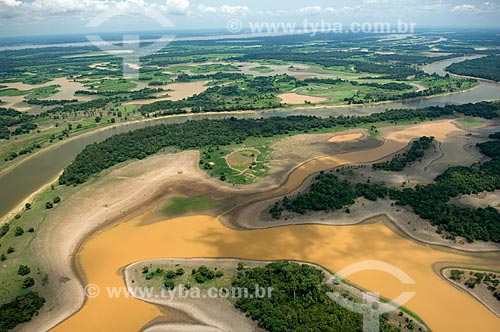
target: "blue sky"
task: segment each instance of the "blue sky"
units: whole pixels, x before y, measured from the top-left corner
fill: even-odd
[[[371,0],[349,1],[299,0],[295,1],[245,0],[233,1],[225,0],[0,0],[0,36],[44,34],[54,34],[117,31],[134,31],[157,30],[169,24],[177,29],[190,29],[225,28],[229,19],[238,19],[246,27],[252,22],[295,22],[299,24],[306,19],[311,22],[324,21],[347,24],[354,22],[395,22],[399,20],[416,23],[417,27],[430,26],[500,26],[500,1],[452,0],[431,1],[427,0]]]

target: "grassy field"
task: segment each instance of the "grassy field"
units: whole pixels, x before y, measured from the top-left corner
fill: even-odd
[[[37,99],[46,98],[58,92],[59,92],[60,85],[50,85],[50,86],[34,88],[29,90],[20,90],[13,88],[9,88],[0,90],[0,96],[25,96],[26,99]]]
[[[134,81],[122,79],[114,80],[108,79],[104,79],[91,87],[95,89],[99,92],[106,92],[110,91],[115,92],[127,92],[131,90],[131,89],[135,89],[137,85]]]
[[[400,94],[402,91],[388,90],[383,90],[375,87],[359,85],[355,85],[349,82],[343,82],[343,83],[332,85],[318,83],[310,84],[305,87],[300,87],[292,91],[294,92],[303,95],[315,97],[323,97],[328,99],[329,103],[338,104],[345,103],[345,99],[356,97],[362,98],[365,96],[391,96]],[[410,89],[405,91],[411,91]]]
[[[244,150],[239,150],[232,153],[227,156],[226,159],[228,166],[234,169],[241,171],[245,171],[255,163],[256,163],[257,157],[260,153],[258,150],[252,149],[246,149]]]
[[[8,88],[6,89],[0,90],[0,96],[21,96],[26,94],[30,91],[23,90],[19,90],[14,88]]]
[[[459,119],[456,121],[459,125],[460,126],[465,129],[470,129],[483,126],[484,125],[487,123],[484,119],[471,117],[467,117],[469,118],[465,118]]]
[[[201,196],[187,197],[176,197],[172,198],[163,206],[162,210],[162,214],[167,217],[172,217],[184,214],[190,212],[196,212],[218,208],[220,206],[220,202],[218,202],[206,195],[199,195]]]
[[[258,66],[256,67],[250,68],[249,70],[254,72],[265,73],[271,73],[275,71],[271,68],[266,66]]]
[[[233,65],[221,64],[206,64],[197,66],[191,65],[183,65],[171,66],[165,69],[168,72],[175,73],[179,73],[188,71],[194,74],[203,74],[211,72],[230,72],[239,71],[239,69]]]

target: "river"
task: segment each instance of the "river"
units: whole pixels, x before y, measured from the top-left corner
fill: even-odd
[[[364,115],[379,112],[393,108],[415,108],[433,106],[443,106],[449,104],[459,104],[500,99],[500,84],[482,81],[479,86],[469,91],[449,95],[426,98],[418,98],[410,100],[386,103],[374,105],[356,106],[327,107],[313,110],[309,109],[297,109],[273,110],[244,114],[201,114],[153,120],[152,121],[131,123],[104,129],[79,136],[55,146],[41,151],[20,163],[11,169],[0,174],[0,216],[3,216],[20,204],[26,198],[60,173],[76,156],[86,145],[103,140],[117,134],[161,123],[171,123],[206,118],[219,119],[231,116],[239,118],[251,118],[298,115],[315,115],[323,117],[349,114],[356,115]],[[437,62],[423,68],[429,73],[441,71],[452,63],[453,58],[443,61]],[[466,59],[462,57],[455,59],[457,63]]]

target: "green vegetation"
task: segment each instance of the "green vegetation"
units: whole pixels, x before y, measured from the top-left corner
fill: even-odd
[[[486,124],[486,122],[485,120],[480,118],[475,118],[469,117],[467,118],[459,119],[456,121],[462,128],[467,129],[471,129],[475,128],[480,127]]]
[[[286,210],[301,214],[304,214],[309,211],[331,211],[340,210],[355,203],[355,200],[359,197],[364,197],[375,202],[379,198],[384,198],[390,193],[388,189],[380,185],[371,185],[359,183],[354,186],[349,181],[342,181],[335,175],[331,173],[320,172],[307,193],[303,193],[291,198],[285,196],[282,200],[275,203],[269,211],[273,219],[280,219],[284,211]],[[350,210],[346,209],[347,214]]]
[[[30,270],[29,266],[24,265],[20,265],[18,269],[18,275],[23,276],[24,276],[30,273],[31,272],[31,268]]]
[[[209,281],[222,277],[224,274],[221,270],[211,270],[205,266],[201,266],[197,269],[193,269],[191,272],[191,276],[194,281],[199,284],[202,284]]]
[[[45,299],[41,297],[35,292],[30,292],[19,296],[10,302],[7,303],[0,306],[0,332],[6,332],[13,329],[18,325],[30,321],[38,312],[43,306],[45,302]]]
[[[434,137],[429,137],[423,136],[418,140],[414,141],[411,145],[410,149],[406,152],[400,155],[399,154],[395,156],[389,161],[373,164],[373,169],[377,170],[394,171],[399,172],[412,163],[420,159],[425,155],[425,151],[432,147],[434,141]]]
[[[466,76],[470,76],[483,78],[495,81],[500,81],[500,57],[497,55],[490,55],[490,56],[469,60],[453,64],[446,68],[446,70],[452,73]]]
[[[0,108],[0,139],[10,139],[10,136],[17,136],[23,134],[29,133],[37,128],[37,125],[30,121],[34,118],[27,114],[11,109]]]
[[[289,262],[275,262],[262,267],[242,270],[237,273],[232,282],[233,287],[238,287],[250,289],[254,289],[256,284],[265,289],[272,288],[271,296],[257,297],[243,297],[238,299],[235,305],[248,316],[257,321],[260,328],[270,331],[282,332],[297,331],[360,331],[362,327],[362,315],[350,311],[342,307],[328,297],[327,293],[335,290],[329,285],[325,284],[325,275],[322,271],[308,265]],[[389,324],[386,319],[387,315],[381,319],[381,331],[398,331],[398,328]]]
[[[175,288],[177,284],[181,284],[184,282],[189,281],[188,285],[183,285],[187,287],[192,283],[201,284],[208,283],[224,276],[224,272],[216,268],[211,269],[203,265],[196,269],[192,269],[191,273],[188,278],[182,278],[185,274],[185,270],[180,267],[174,270],[165,270],[161,268],[151,269],[147,266],[143,266],[142,273],[146,280],[162,279],[163,281],[162,286],[170,290]]]
[[[69,185],[83,183],[92,175],[117,164],[132,159],[143,159],[157,152],[166,147],[175,147],[181,150],[196,149],[213,146],[227,146],[233,144],[240,144],[250,137],[271,137],[295,132],[338,127],[336,126],[353,127],[363,124],[384,121],[398,121],[402,120],[436,118],[453,115],[456,113],[487,118],[494,118],[499,117],[500,103],[492,103],[485,102],[476,104],[454,105],[413,110],[389,110],[383,113],[378,113],[360,117],[333,117],[325,118],[298,116],[284,118],[252,119],[245,119],[205,120],[167,125],[159,125],[122,134],[116,135],[102,142],[88,145],[64,171],[59,180],[60,184]]]
[[[316,181],[312,184],[310,189],[307,193],[301,194],[292,199],[285,197],[282,202],[283,208],[298,213],[303,214],[307,211],[338,210],[343,208],[346,206],[354,204],[357,195],[354,189],[348,181],[340,181],[336,175],[323,172],[315,178]],[[276,212],[281,208],[278,202],[271,211],[274,218],[279,219],[280,215]]]
[[[262,73],[269,73],[274,72],[274,69],[271,68],[266,66],[259,66],[248,69],[251,71]]]
[[[0,90],[0,96],[25,96],[25,99],[29,99],[46,98],[58,92],[60,87],[59,85],[52,85],[48,86],[35,88],[28,90],[21,90],[13,88],[8,88]]]
[[[214,86],[201,93],[179,101],[163,101],[141,106],[140,110],[142,114],[146,114],[161,111],[158,115],[164,115],[177,114],[188,111],[193,113],[244,110],[252,110],[276,108],[281,106],[280,101],[276,94],[284,91],[288,91],[294,88],[306,84],[301,81],[287,75],[278,75],[267,77],[247,77],[241,82],[235,82],[220,86]]]
[[[239,71],[239,69],[233,65],[221,64],[204,64],[206,65],[191,66],[185,65],[173,66],[166,68],[166,71],[174,73],[179,73],[188,71],[194,74],[203,74],[213,72],[226,72]]]
[[[256,164],[256,160],[257,156],[260,152],[254,149],[246,149],[242,150],[238,150],[234,152],[227,156],[226,155],[226,160],[229,167],[239,170],[239,171],[243,171],[247,169],[253,165],[251,164]]]
[[[191,212],[196,212],[213,209],[220,207],[220,202],[215,201],[207,195],[198,195],[200,196],[188,197],[173,197],[164,205],[162,209],[162,213],[166,216],[171,217],[180,215]]]
[[[212,176],[226,182],[236,184],[249,184],[255,182],[258,178],[267,175],[270,167],[269,161],[271,150],[270,146],[275,139],[266,137],[249,137],[240,144],[235,143],[228,146],[218,147],[211,146],[206,148],[201,149],[200,167]],[[247,156],[239,156],[240,152]]]
[[[96,84],[92,84],[89,86],[91,90],[95,90],[98,92],[127,92],[132,89],[136,88],[137,84],[132,81],[124,79],[119,79],[115,80],[111,79],[103,80]]]

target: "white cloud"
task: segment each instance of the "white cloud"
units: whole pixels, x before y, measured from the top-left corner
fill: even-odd
[[[458,5],[453,7],[451,11],[455,13],[475,13],[479,12],[479,10],[475,5],[469,4],[461,4],[463,5]]]
[[[150,2],[146,0],[34,0],[30,2],[17,0],[0,0],[0,16],[7,17],[24,17],[30,20],[44,20],[45,17],[63,16],[70,17],[75,16],[84,19],[89,19],[105,12],[111,12],[125,15],[130,14],[141,14],[153,12],[168,15],[187,15],[190,5],[189,0],[167,0],[162,4]]]
[[[22,5],[22,3],[21,1],[13,0],[0,0],[0,4],[4,5],[8,7],[16,7]]]
[[[245,15],[250,13],[251,12],[248,6],[235,6],[223,5],[218,7],[214,7],[203,5],[202,4],[197,7],[199,14],[203,15],[206,14],[223,14],[235,16],[240,15]]]
[[[485,2],[477,6],[472,4],[464,4],[455,6],[451,8],[451,12],[453,13],[460,14],[468,14],[491,13],[498,13],[500,10],[494,3],[489,2]]]
[[[190,4],[189,0],[166,0],[166,4],[159,7],[168,14],[179,15],[185,15],[188,11]]]
[[[300,9],[296,11],[296,14],[303,16],[314,16],[324,14],[343,15],[348,13],[352,13],[354,11],[359,9],[359,7],[352,7],[346,6],[337,8],[331,7],[323,7],[319,6],[315,5],[317,6],[311,6],[303,8]]]

